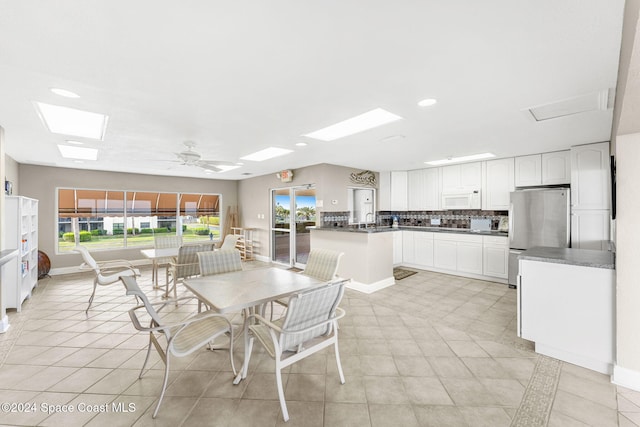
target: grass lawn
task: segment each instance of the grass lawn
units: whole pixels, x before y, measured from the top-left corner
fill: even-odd
[[[92,236],[91,241],[81,242],[81,244],[90,250],[94,249],[113,249],[124,248],[124,235],[104,235],[102,236]],[[138,247],[153,247],[154,243],[154,234],[141,234],[137,235],[127,235],[127,248]],[[196,234],[192,229],[187,228],[183,233],[183,243],[192,243],[200,241],[209,241],[209,236],[201,235]],[[59,252],[68,252],[73,250],[75,246],[74,242],[59,240],[58,246]],[[217,226],[216,228],[210,228],[213,235],[213,240],[219,240],[220,236],[220,231]]]

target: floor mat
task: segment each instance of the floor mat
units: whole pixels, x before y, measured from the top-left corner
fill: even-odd
[[[393,275],[395,280],[401,280],[417,273],[416,271],[413,271],[400,268],[394,268],[393,271]]]

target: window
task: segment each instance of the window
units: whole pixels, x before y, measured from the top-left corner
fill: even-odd
[[[202,240],[220,240],[220,194],[142,192],[59,188],[58,193],[58,252],[68,252],[74,248],[77,232],[79,241],[91,249],[113,249],[129,247],[147,247],[153,245],[153,235],[160,233],[169,233],[182,235],[185,242]]]

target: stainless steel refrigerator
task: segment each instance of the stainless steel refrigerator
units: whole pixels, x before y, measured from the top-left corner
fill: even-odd
[[[559,247],[565,248],[570,246],[570,188],[537,188],[516,190],[510,193],[509,228],[509,244],[510,250],[508,272],[508,283],[510,287],[515,287],[519,268],[518,255],[525,250],[536,246]]]

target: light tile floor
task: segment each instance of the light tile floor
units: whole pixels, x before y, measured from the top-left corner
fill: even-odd
[[[340,326],[340,349],[347,383],[340,385],[333,353],[328,349],[290,367],[283,378],[290,415],[288,426],[628,426],[640,425],[640,393],[611,385],[607,376],[533,353],[531,343],[515,337],[515,292],[500,284],[422,271],[370,296],[348,289],[342,304],[347,313]],[[92,282],[90,275],[78,274],[43,279],[20,313],[9,311],[11,329],[0,337],[0,425],[23,426],[134,426],[156,425],[269,426],[284,425],[278,403],[272,360],[256,344],[247,380],[234,387],[226,352],[204,350],[182,359],[175,359],[166,397],[155,421],[151,417],[162,381],[163,364],[155,354],[151,371],[140,380],[138,374],[145,355],[147,337],[133,328],[126,311],[133,306],[133,299],[124,295],[123,288],[118,285],[98,289],[96,300],[87,318],[84,313]],[[151,298],[159,299],[161,292],[152,288],[149,268],[138,281]],[[195,311],[195,303],[178,308],[170,315],[178,319]],[[245,268],[259,268],[267,265],[256,261],[245,263]],[[237,362],[241,360],[240,339],[237,344]]]

